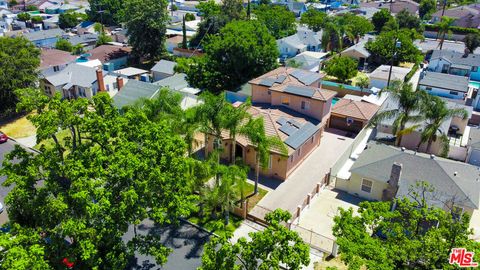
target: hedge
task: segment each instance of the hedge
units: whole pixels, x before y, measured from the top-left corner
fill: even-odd
[[[472,28],[466,28],[455,26],[451,26],[450,29],[454,34],[463,34],[476,33],[480,33],[480,32],[478,29]],[[438,26],[436,25],[429,24],[425,25],[425,31],[438,31]]]

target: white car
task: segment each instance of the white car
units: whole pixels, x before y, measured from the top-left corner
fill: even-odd
[[[2,203],[0,201],[0,212],[1,214],[4,210],[4,207]]]

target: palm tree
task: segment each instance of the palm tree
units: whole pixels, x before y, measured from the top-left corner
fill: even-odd
[[[413,125],[407,128],[407,123],[414,124],[420,122],[423,118],[420,112],[421,108],[421,101],[423,97],[423,91],[413,91],[411,83],[403,83],[399,81],[393,81],[390,86],[381,90],[380,95],[388,93],[391,99],[397,102],[399,106],[380,112],[372,119],[371,124],[374,125],[388,119],[394,119],[392,132],[396,137],[396,145],[399,146],[402,140],[402,136],[410,133],[419,126],[417,125]]]
[[[231,164],[235,164],[236,152],[236,141],[237,135],[241,130],[242,125],[249,116],[247,110],[251,105],[250,99],[245,102],[238,107],[230,106],[226,106],[222,126],[229,131],[229,135],[232,142],[231,156],[230,159]]]
[[[177,92],[171,91],[167,88],[163,88],[158,92],[157,96],[152,99],[143,98],[136,102],[133,106],[134,107],[143,111],[144,111],[148,119],[153,121],[157,121],[165,119],[174,119],[182,114],[181,102],[183,98],[181,94]]]
[[[324,50],[327,51],[340,51],[343,45],[343,36],[341,28],[338,24],[333,21],[328,21],[330,22],[325,23],[324,28],[323,26],[322,42],[321,42]]]
[[[184,111],[179,120],[176,121],[178,133],[182,135],[185,142],[187,144],[188,156],[192,155],[193,151],[199,144],[195,137],[195,135],[199,132],[201,128],[201,124],[197,119],[197,107],[191,107]]]
[[[257,118],[253,118],[248,121],[243,128],[243,132],[249,140],[255,149],[255,184],[253,196],[258,193],[258,184],[259,178],[260,168],[264,169],[268,167],[270,156],[270,151],[275,150],[279,151],[281,155],[285,156],[288,154],[287,149],[284,143],[277,137],[271,136],[267,136],[265,132],[264,121],[265,120],[261,117]]]
[[[419,148],[422,143],[427,142],[426,152],[430,154],[430,149],[433,142],[440,138],[442,142],[443,150],[441,155],[444,156],[448,155],[449,145],[449,141],[447,136],[440,128],[444,122],[448,119],[452,117],[462,117],[460,118],[465,119],[469,116],[466,110],[462,108],[452,109],[448,108],[446,102],[439,97],[430,95],[426,95],[423,99],[422,110],[424,114],[427,123],[423,130],[421,134],[421,140],[418,145]]]
[[[225,224],[228,225],[229,221],[229,214],[233,209],[238,201],[243,201],[245,197],[244,198],[244,193],[245,185],[247,177],[247,170],[238,166],[233,165],[231,166],[221,166],[222,174],[221,181],[218,187],[221,210],[223,212],[225,219]]]
[[[450,17],[445,16],[443,17],[442,17],[440,22],[436,24],[438,28],[438,35],[441,36],[439,47],[441,51],[442,49],[445,38],[447,34],[451,36],[452,32],[450,29],[453,24],[453,23],[455,20],[454,18],[450,18]]]

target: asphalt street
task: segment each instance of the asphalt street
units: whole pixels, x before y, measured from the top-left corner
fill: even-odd
[[[13,150],[16,143],[10,140],[7,141],[7,142],[0,144],[0,167],[2,166],[4,158],[9,152]],[[0,201],[5,207],[4,200],[6,196],[12,188],[13,187],[5,187],[2,185],[6,179],[6,177],[4,176],[0,176]],[[5,209],[0,215],[0,226],[7,222],[8,218],[7,212]]]

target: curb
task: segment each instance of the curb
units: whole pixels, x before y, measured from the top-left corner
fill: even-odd
[[[31,147],[29,147],[21,143],[16,139],[11,137],[8,137],[8,139],[14,142],[24,148],[34,152],[38,154],[42,153],[38,150]]]
[[[191,222],[186,219],[182,218],[179,218],[179,220],[188,224],[198,229],[216,237],[221,237],[215,233],[208,230],[196,224]]]

